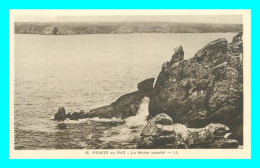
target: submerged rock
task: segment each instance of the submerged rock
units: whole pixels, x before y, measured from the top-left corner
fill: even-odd
[[[162,69],[158,77],[150,100],[149,109],[150,116],[153,117],[160,113],[164,113],[172,117],[174,123],[179,123],[187,125],[187,127],[201,128],[206,126],[211,123],[219,123],[227,125],[233,134],[240,143],[243,143],[243,70],[243,48],[242,33],[240,33],[233,38],[233,42],[229,44],[226,39],[219,39],[211,42],[196,53],[194,57],[188,60],[183,60],[183,49],[181,46],[176,48],[171,60],[163,64]]]
[[[188,128],[184,125],[180,124],[173,124],[169,116],[165,114],[159,114],[151,119],[141,133],[141,137],[138,143],[138,148],[238,148],[238,141],[234,140],[229,138],[232,136],[225,136],[230,133],[229,128],[223,124],[212,123],[203,128]],[[163,125],[156,121],[163,121],[163,120],[168,122],[163,122]]]
[[[54,117],[54,120],[59,121],[63,121],[67,119],[73,120],[77,120],[81,119],[86,118],[86,116],[84,112],[84,111],[81,110],[80,112],[68,113],[66,115],[65,109],[64,107],[60,107]]]

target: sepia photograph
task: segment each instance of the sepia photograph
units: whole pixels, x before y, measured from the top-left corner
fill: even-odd
[[[250,158],[251,144],[251,77],[250,10],[10,10],[10,156],[16,158],[155,158]]]

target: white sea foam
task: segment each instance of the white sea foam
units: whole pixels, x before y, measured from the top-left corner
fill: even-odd
[[[147,121],[146,123],[146,117],[149,115],[148,108],[150,100],[148,97],[144,97],[146,98],[143,98],[142,103],[141,101],[140,107],[137,114],[135,115],[137,116],[132,116],[126,119],[125,121],[126,121],[125,125],[130,126],[135,126],[146,125]]]
[[[139,138],[140,133],[144,126],[147,124],[146,117],[149,115],[148,108],[150,100],[148,97],[144,97],[140,105],[140,107],[136,116],[134,116],[130,117],[125,120],[125,124],[115,127],[113,127],[105,132],[103,137],[101,139],[105,141],[119,141],[117,142],[125,141],[129,141]]]
[[[83,123],[88,121],[92,121],[106,123],[120,123],[125,122],[124,126],[129,126],[127,127],[135,126],[139,126],[146,125],[146,118],[149,114],[148,111],[148,107],[150,99],[148,97],[144,97],[140,105],[140,107],[138,111],[136,116],[132,116],[124,120],[117,118],[114,117],[109,119],[107,118],[101,118],[97,117],[91,118],[86,118],[77,120],[73,120],[67,119],[62,123],[75,123],[75,124],[79,123]]]
[[[156,77],[153,84],[153,88],[154,88],[157,80],[157,77]],[[157,74],[157,76],[158,76],[158,75]]]
[[[95,117],[93,118],[86,118],[77,120],[73,120],[67,119],[63,122],[66,123],[76,123],[74,124],[80,123],[84,123],[88,121],[92,121],[106,123],[112,123],[110,122],[117,123],[117,122],[120,123],[122,122],[125,121],[114,117],[110,119],[106,118],[103,118]]]

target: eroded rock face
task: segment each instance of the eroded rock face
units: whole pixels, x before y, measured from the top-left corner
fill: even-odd
[[[141,137],[138,143],[138,148],[197,148],[238,148],[238,141],[230,138],[232,138],[229,128],[225,124],[212,123],[203,128],[188,128],[184,125],[180,124],[173,124],[173,123],[170,117],[163,113],[164,114],[159,114],[150,120],[146,126],[141,133]]]
[[[88,117],[92,117],[109,118],[115,117],[124,119],[136,115],[140,107],[140,104],[143,98],[146,96],[150,97],[153,91],[153,86],[154,78],[150,78],[143,81],[138,84],[138,91],[127,94],[122,96],[110,105],[91,110],[88,114]]]
[[[155,116],[161,113],[165,113],[172,117],[173,122],[187,125],[189,127],[199,128],[204,127],[210,123],[221,123],[227,125],[238,141],[239,140],[242,144],[243,130],[243,74],[243,49],[242,32],[234,37],[232,43],[229,44],[225,39],[219,39],[210,43],[196,53],[194,57],[188,60],[183,60],[183,48],[180,46],[175,49],[175,53],[171,61],[163,64],[162,69],[157,79],[150,101],[149,108],[149,112],[151,116]]]
[[[154,78],[151,78],[147,79],[139,83],[138,84],[138,91],[144,94],[145,96],[150,97],[153,91],[153,84],[155,79]]]

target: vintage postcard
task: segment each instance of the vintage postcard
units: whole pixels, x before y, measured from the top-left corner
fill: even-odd
[[[251,17],[251,10],[10,10],[10,159],[31,159],[115,159],[251,159]]]

